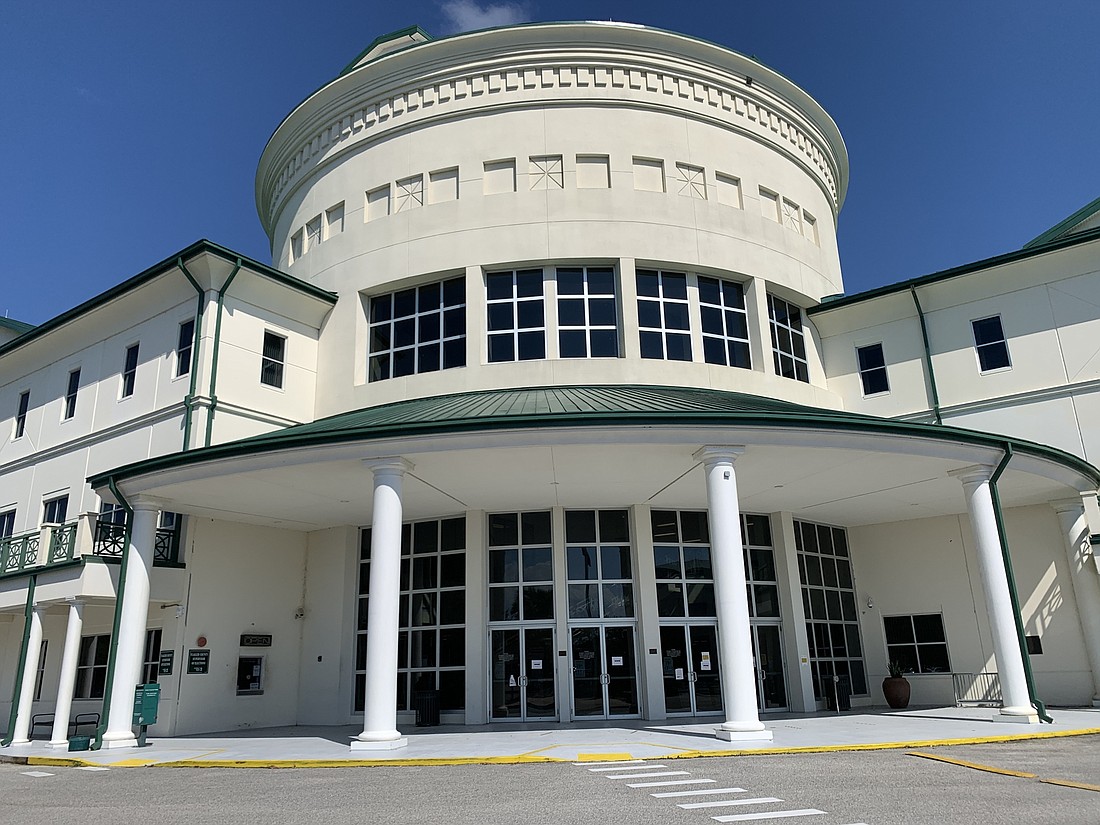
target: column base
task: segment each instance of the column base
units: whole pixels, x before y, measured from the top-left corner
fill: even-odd
[[[396,739],[377,741],[366,741],[358,739],[353,739],[349,746],[353,750],[369,750],[373,751],[386,750],[394,750],[406,747],[408,744],[408,737],[401,737]]]
[[[138,748],[138,743],[136,737],[131,733],[127,738],[121,738],[109,739],[110,734],[105,735],[101,744],[101,749]]]
[[[1037,711],[1032,708],[1018,707],[1002,708],[993,718],[993,722],[1002,722],[1033,725],[1039,725],[1040,723]]]
[[[1091,705],[1096,708],[1100,708],[1100,695],[1092,699]]]
[[[716,738],[725,741],[773,741],[773,732],[767,729],[749,730],[728,730],[722,727],[715,729]]]
[[[56,742],[52,741],[45,743],[44,747],[50,749],[67,749],[69,744],[70,743],[66,740]]]
[[[6,747],[12,747],[23,746],[31,744],[31,741],[28,739],[24,739],[20,740],[14,740]]]

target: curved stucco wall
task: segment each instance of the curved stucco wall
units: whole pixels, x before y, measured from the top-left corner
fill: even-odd
[[[321,89],[288,116],[266,148],[257,177],[257,202],[277,266],[342,296],[322,336],[318,415],[419,395],[524,384],[623,381],[711,386],[834,406],[815,352],[810,354],[810,385],[773,375],[765,298],[771,292],[804,307],[842,289],[835,229],[847,177],[846,154],[835,125],[805,91],[752,60],[701,41],[647,29],[599,24],[555,24],[489,31],[424,43],[370,60]],[[486,364],[482,273],[493,269],[567,263],[613,265],[620,279],[621,358]],[[631,271],[635,265],[730,277],[750,285],[750,326],[757,338],[751,370],[668,362],[639,358]],[[470,354],[465,368],[367,384],[365,297],[401,286],[466,273]],[[320,216],[320,243],[310,243],[310,228]]]

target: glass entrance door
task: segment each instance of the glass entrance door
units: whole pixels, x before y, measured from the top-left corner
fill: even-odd
[[[509,628],[492,628],[490,638],[491,660],[490,699],[492,720],[518,720],[557,718],[557,710],[554,673],[555,659],[554,629],[547,627]]]
[[[787,693],[781,643],[781,629],[779,625],[753,625],[752,631],[754,664],[760,710],[765,711],[783,711],[788,709]]]
[[[606,718],[620,716],[637,716],[639,712],[637,663],[634,626],[613,626],[574,627],[570,629],[573,701],[573,713],[575,718]]]
[[[712,625],[663,625],[661,629],[661,638],[666,712],[670,714],[700,714],[719,713],[722,709],[720,672],[717,648],[717,628]]]

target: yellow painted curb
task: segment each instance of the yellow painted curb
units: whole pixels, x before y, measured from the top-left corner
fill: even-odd
[[[630,753],[578,753],[576,760],[569,761],[586,762],[624,760],[631,760],[635,758]]]
[[[1054,785],[1100,792],[1100,786],[1064,780],[1046,779],[1040,779],[1040,782]]]
[[[100,767],[99,763],[91,762],[86,760],[75,758],[49,757],[28,756],[26,759],[26,765],[54,767]]]
[[[911,752],[906,755],[937,761],[986,772],[1016,777],[1027,778],[1036,778],[1038,774],[1009,770],[939,755],[919,752]]]

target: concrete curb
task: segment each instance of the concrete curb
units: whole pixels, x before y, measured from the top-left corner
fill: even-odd
[[[493,765],[562,764],[575,763],[578,759],[519,754],[503,756],[485,756],[397,759],[239,759],[185,759],[160,762],[132,759],[111,763],[94,762],[78,758],[0,755],[0,763],[47,767],[200,768],[301,769],[367,767],[435,767],[470,765]],[[689,751],[641,758],[645,760],[662,760],[749,756],[765,756],[957,746],[1062,738],[1100,734],[1100,727],[1067,731],[1057,731],[948,739],[780,748]]]

